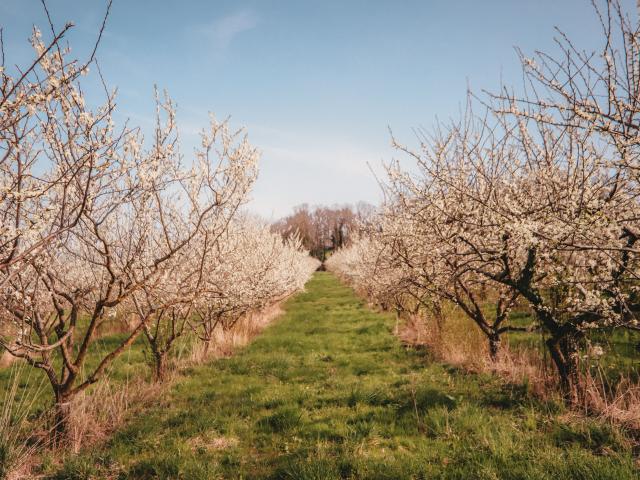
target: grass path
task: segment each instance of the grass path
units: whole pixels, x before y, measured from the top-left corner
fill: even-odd
[[[305,291],[287,302],[285,315],[236,356],[189,370],[153,409],[118,433],[102,450],[86,453],[69,461],[55,478],[104,478],[110,471],[114,478],[236,479],[302,479],[543,478],[612,479],[638,478],[632,455],[619,433],[595,422],[569,418],[559,407],[534,403],[521,388],[507,386],[492,377],[469,374],[429,361],[421,352],[405,350],[392,335],[393,318],[367,309],[361,300],[329,273],[316,273]]]

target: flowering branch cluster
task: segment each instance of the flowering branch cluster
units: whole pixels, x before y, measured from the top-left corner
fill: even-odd
[[[522,58],[528,86],[520,97],[505,90],[483,102],[481,116],[474,111],[475,98],[470,97],[464,118],[449,125],[440,125],[430,134],[420,134],[420,148],[414,151],[394,142],[395,146],[414,160],[415,167],[408,172],[397,162],[387,166],[386,204],[379,213],[379,220],[369,237],[335,255],[329,264],[378,298],[391,298],[403,305],[419,305],[437,310],[440,301],[453,302],[479,326],[489,339],[492,356],[497,355],[501,334],[517,328],[509,324],[509,311],[517,302],[526,303],[535,314],[537,325],[545,335],[547,348],[557,368],[560,384],[574,401],[578,393],[578,354],[590,330],[609,332],[619,328],[639,329],[640,229],[640,187],[638,169],[640,110],[638,35],[615,0],[609,0],[604,15],[599,9],[606,44],[600,56],[581,53],[563,36],[563,56],[558,60],[540,52],[536,60]],[[613,41],[616,27],[620,42]]]
[[[112,118],[116,95],[107,92],[105,104],[93,110],[87,105],[79,79],[89,67],[69,58],[69,48],[63,48],[60,41],[71,25],[67,25],[46,44],[37,29],[31,37],[36,59],[30,67],[13,75],[0,67],[0,347],[46,374],[55,396],[58,431],[62,434],[68,423],[72,398],[100,379],[113,360],[143,334],[153,350],[157,377],[162,378],[166,355],[176,339],[189,329],[198,331],[206,340],[212,322],[221,321],[227,329],[246,311],[259,308],[301,288],[315,267],[295,238],[285,242],[257,221],[238,215],[257,176],[258,151],[249,143],[245,134],[212,117],[192,162],[185,162],[180,150],[174,103],[156,91],[157,119],[151,140],[146,142],[138,128],[116,129]],[[117,319],[126,324],[126,332],[115,346],[105,350],[96,343],[102,331]]]

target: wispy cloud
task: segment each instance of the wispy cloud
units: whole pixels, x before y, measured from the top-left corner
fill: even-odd
[[[212,47],[220,51],[226,50],[236,37],[243,32],[248,31],[256,27],[259,22],[259,18],[256,12],[251,9],[242,9],[238,11],[217,19],[210,23],[199,28],[198,32],[210,42]]]
[[[320,134],[316,131],[310,132],[299,128],[275,127],[255,123],[247,126],[251,142],[259,147],[263,154],[260,164],[261,168],[249,207],[267,219],[276,219],[290,213],[293,206],[304,203],[332,205],[346,202],[354,204],[362,200],[377,204],[381,200],[379,188],[374,175],[371,171],[369,165],[376,170],[383,157],[381,152],[347,138],[337,138],[329,132]]]

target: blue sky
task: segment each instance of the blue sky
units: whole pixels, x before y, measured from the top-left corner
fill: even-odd
[[[591,51],[600,47],[598,26],[589,0],[434,0],[216,1],[194,0],[172,1],[115,0],[97,58],[109,86],[118,88],[119,114],[144,127],[151,125],[153,114],[153,84],[166,88],[177,103],[184,152],[189,153],[197,140],[197,133],[207,122],[209,111],[222,118],[230,115],[235,126],[246,126],[251,141],[263,151],[259,178],[249,208],[269,219],[285,215],[298,203],[325,204],[380,200],[377,183],[368,166],[379,172],[381,163],[397,156],[390,146],[389,126],[400,140],[414,145],[413,127],[429,128],[435,120],[455,116],[464,101],[466,88],[495,90],[502,83],[519,85],[522,75],[514,49],[554,51],[554,26],[561,27],[581,48]],[[39,0],[0,0],[0,24],[4,29],[7,63],[22,63],[32,55],[27,40],[32,25],[47,26]],[[59,26],[70,20],[77,25],[68,37],[75,54],[82,56],[95,37],[107,3],[100,0],[48,0],[55,23]],[[625,0],[627,8],[633,7],[633,0]],[[98,90],[88,89],[90,99]]]

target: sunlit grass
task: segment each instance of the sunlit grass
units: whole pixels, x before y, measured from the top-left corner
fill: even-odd
[[[156,406],[118,432],[104,448],[71,458],[53,478],[168,478],[201,479],[232,478],[296,479],[547,478],[618,479],[637,478],[631,447],[622,432],[594,420],[579,419],[565,411],[561,405],[533,400],[522,387],[508,385],[489,375],[476,375],[428,361],[419,351],[405,350],[391,333],[394,322],[391,316],[372,312],[331,274],[318,272],[309,283],[306,290],[286,303],[286,314],[243,351],[230,358],[188,369]]]

